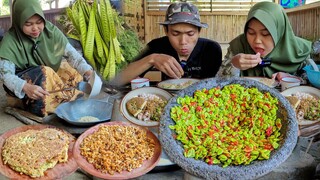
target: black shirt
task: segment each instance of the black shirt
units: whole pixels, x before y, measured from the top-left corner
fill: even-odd
[[[183,77],[195,78],[200,79],[214,77],[218,71],[222,62],[222,53],[221,46],[217,42],[207,39],[203,38],[199,38],[197,43],[187,61],[186,65],[183,65],[184,75]],[[147,45],[147,49],[138,56],[137,60],[154,53],[166,54],[173,57],[180,63],[178,54],[175,50],[171,45],[167,36],[166,36],[150,41]],[[171,78],[163,73],[162,72],[162,80],[169,79]],[[147,72],[151,70],[152,68],[145,72],[140,76],[143,76]]]

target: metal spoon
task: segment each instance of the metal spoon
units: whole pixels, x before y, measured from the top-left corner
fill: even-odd
[[[54,93],[64,91],[68,91],[73,89],[77,89],[87,94],[90,94],[91,90],[91,86],[88,82],[82,81],[78,83],[77,86],[65,88],[57,90],[47,91],[50,93]]]

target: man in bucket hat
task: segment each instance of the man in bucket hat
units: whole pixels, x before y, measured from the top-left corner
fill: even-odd
[[[222,62],[222,51],[220,46],[217,42],[207,39],[198,37],[202,28],[207,28],[208,25],[200,22],[200,16],[197,7],[190,3],[184,2],[172,3],[167,9],[165,21],[159,24],[163,25],[166,36],[152,40],[148,43],[146,47],[135,60],[131,63],[120,73],[116,77],[112,82],[112,84],[119,85],[123,85],[128,83],[133,79],[139,76],[141,77],[149,71],[155,69],[162,72],[161,79],[180,78],[184,77],[201,79],[215,76]]]

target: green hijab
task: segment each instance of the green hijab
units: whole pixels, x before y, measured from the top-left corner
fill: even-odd
[[[246,39],[246,32],[249,21],[253,18],[255,18],[261,22],[267,28],[271,35],[275,44],[274,49],[265,57],[271,58],[271,66],[262,68],[257,66],[255,67],[241,72],[241,76],[260,76],[271,77],[273,73],[280,72],[294,73],[302,68],[305,64],[307,58],[311,52],[311,42],[295,36],[288,18],[287,15],[281,6],[275,3],[269,2],[259,2],[252,7],[249,12],[244,30],[244,34],[239,35],[239,36],[230,42],[230,47],[234,55],[240,53],[251,54],[255,54]]]
[[[38,0],[15,0],[13,4],[13,13],[12,17],[13,21],[11,27],[2,40],[0,46],[0,57],[8,60],[12,62],[21,70],[34,66],[45,65],[50,67],[57,71],[60,65],[65,49],[68,40],[60,30],[50,22],[46,20]],[[22,30],[24,23],[31,17],[36,14],[40,15],[44,20],[45,26],[43,31],[38,38],[34,39],[24,34]]]

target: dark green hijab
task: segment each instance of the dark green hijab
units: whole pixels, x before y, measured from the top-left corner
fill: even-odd
[[[68,41],[64,35],[58,28],[48,21],[46,21],[42,10],[38,0],[15,0],[13,4],[13,13],[12,18],[13,20],[12,25],[8,32],[5,35],[0,45],[0,57],[8,60],[12,62],[21,70],[23,70],[29,67],[41,65],[45,65],[50,67],[58,71],[66,45]],[[45,26],[43,31],[37,39],[33,39],[23,33],[22,29],[24,24],[29,18],[36,14],[40,15],[44,20]]]
[[[259,2],[252,7],[249,12],[244,30],[244,34],[239,35],[239,36],[230,42],[230,47],[234,55],[240,53],[251,54],[255,54],[246,39],[246,32],[249,21],[253,18],[255,18],[261,22],[267,28],[271,35],[275,44],[274,49],[265,57],[271,58],[272,62],[271,66],[262,68],[258,66],[241,72],[241,76],[260,76],[271,77],[273,73],[280,72],[285,72],[293,74],[302,68],[305,64],[307,58],[311,52],[311,42],[295,36],[288,18],[287,15],[281,6],[275,3],[271,2]]]

